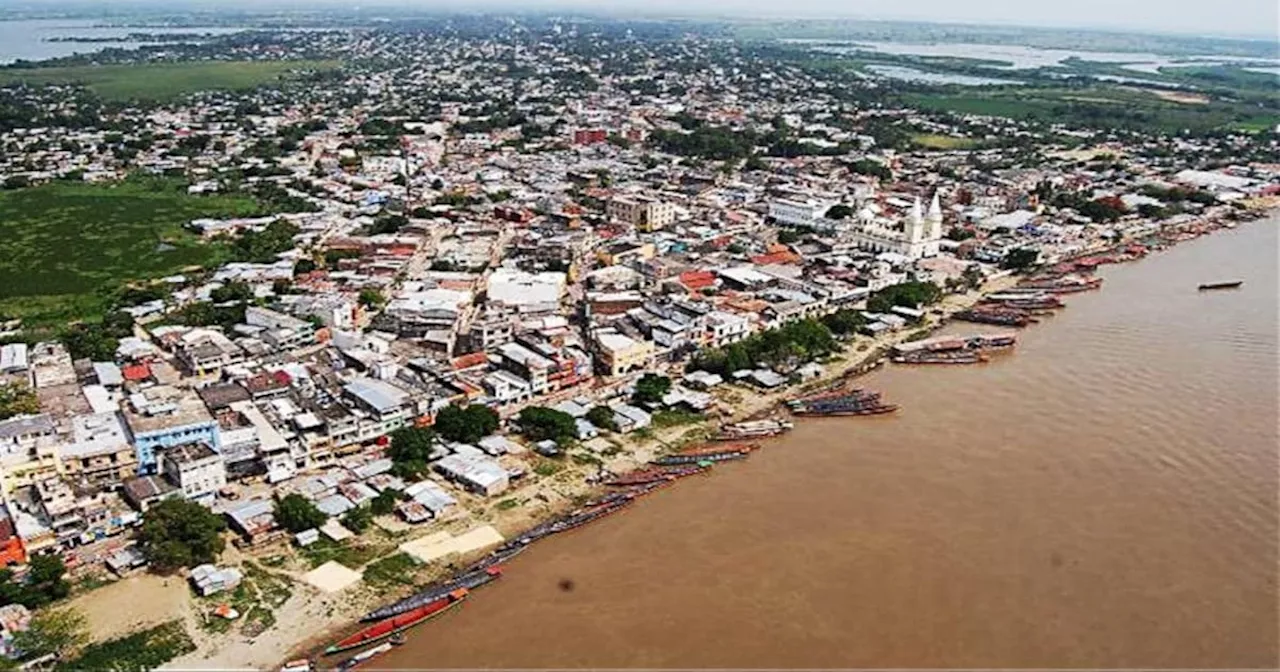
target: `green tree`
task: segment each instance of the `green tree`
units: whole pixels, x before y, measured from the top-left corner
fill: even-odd
[[[200,504],[180,498],[169,498],[153,506],[145,513],[139,535],[141,549],[156,570],[169,571],[182,567],[193,567],[200,564],[214,562],[223,549],[226,542],[221,535],[226,526],[222,518]]]
[[[0,421],[18,415],[38,414],[40,410],[39,400],[35,393],[23,383],[11,382],[13,383],[0,383]]]
[[[345,513],[340,519],[341,524],[345,527],[357,533],[362,533],[373,523],[373,514],[368,506],[358,506]]]
[[[310,501],[298,493],[292,493],[276,499],[274,513],[276,522],[283,528],[294,534],[321,526],[327,519],[326,514],[321,511]]]
[[[113,361],[119,344],[117,339],[112,337],[99,325],[81,323],[70,326],[61,332],[60,339],[73,359],[89,359],[93,361]]]
[[[430,429],[414,427],[406,427],[397,430],[391,434],[391,441],[386,454],[394,463],[393,473],[407,480],[420,480],[429,472],[428,465],[435,442],[435,433]]]
[[[859,311],[843,308],[822,318],[822,322],[833,334],[844,335],[855,333],[865,325],[867,320]]]
[[[868,299],[867,310],[874,312],[889,312],[894,306],[914,307],[936,303],[942,296],[941,288],[931,282],[912,281],[887,287],[876,292]]]
[[[569,441],[576,437],[577,433],[576,423],[572,417],[566,413],[549,408],[537,406],[531,406],[522,410],[518,417],[518,422],[522,432],[526,437],[534,441],[551,440],[561,443]]]
[[[386,302],[381,292],[373,288],[367,288],[360,291],[358,298],[359,302],[367,309],[376,309],[380,307]]]
[[[466,406],[450,405],[438,413],[434,423],[434,429],[440,436],[449,441],[473,444],[497,430],[499,425],[499,417],[496,411],[486,406],[473,404]]]
[[[587,413],[586,418],[592,424],[599,428],[617,432],[618,428],[612,409],[606,406],[599,405],[594,407]]]
[[[30,597],[26,606],[32,607],[39,606],[66,597],[70,592],[70,585],[65,578],[66,568],[62,558],[56,555],[38,555],[30,559],[25,579]]]
[[[827,211],[824,216],[826,219],[837,220],[842,220],[846,219],[852,215],[853,211],[851,207],[845,204],[837,204],[830,207]]]
[[[1020,248],[1008,252],[1002,260],[1000,264],[1002,269],[1012,269],[1020,271],[1024,270],[1035,264],[1039,258],[1039,251],[1032,248]]]
[[[309,273],[316,270],[317,266],[316,262],[309,258],[303,258],[294,263],[293,273],[295,276]]]
[[[397,505],[404,497],[404,493],[395,489],[386,489],[379,493],[374,499],[370,501],[370,510],[375,515],[387,515],[393,513]]]
[[[38,611],[33,615],[28,629],[14,634],[13,646],[24,659],[34,659],[49,655],[59,659],[64,652],[77,649],[87,644],[89,640],[87,620],[81,612],[71,608]]]
[[[241,302],[251,300],[254,296],[252,287],[247,283],[243,282],[233,281],[221,287],[213,289],[210,293],[210,300],[215,304],[239,301]]]
[[[635,403],[648,404],[659,403],[666,394],[670,391],[671,385],[670,379],[662,375],[651,373],[645,373],[636,383],[632,399]]]

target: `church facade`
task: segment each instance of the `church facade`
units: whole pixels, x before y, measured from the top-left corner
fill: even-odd
[[[938,195],[935,191],[927,213],[923,213],[919,196],[916,200],[907,219],[898,224],[889,219],[879,216],[869,208],[861,209],[849,224],[844,225],[841,235],[859,249],[877,253],[889,252],[916,259],[936,256],[939,252],[940,242],[943,236],[942,227],[943,218]]]

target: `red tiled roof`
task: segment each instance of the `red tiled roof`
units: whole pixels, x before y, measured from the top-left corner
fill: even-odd
[[[123,377],[129,381],[140,381],[151,377],[151,372],[149,366],[145,363],[136,364],[125,366],[122,370]]]
[[[715,274],[709,271],[688,271],[680,274],[679,279],[680,283],[689,289],[694,290],[700,289],[714,285],[715,281]]]

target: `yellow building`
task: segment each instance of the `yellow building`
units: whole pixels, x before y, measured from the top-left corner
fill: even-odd
[[[639,341],[615,332],[597,334],[596,339],[601,360],[606,365],[610,376],[615,376],[640,369],[647,368],[651,365],[655,355],[655,348],[653,343],[649,341]]]

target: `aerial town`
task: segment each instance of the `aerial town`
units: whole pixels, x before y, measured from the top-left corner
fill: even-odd
[[[10,191],[60,184],[113,185],[199,204],[237,197],[257,206],[182,218],[180,236],[146,243],[178,254],[217,248],[218,256],[127,278],[99,294],[102,311],[51,326],[18,311],[0,316],[0,552],[10,568],[4,587],[55,557],[66,574],[48,580],[53,599],[86,600],[150,571],[182,577],[188,646],[169,653],[217,664],[277,665],[319,630],[339,627],[435,578],[524,537],[540,523],[595,505],[608,484],[654,484],[656,467],[683,476],[790,425],[776,409],[801,392],[818,395],[847,374],[886,362],[967,363],[979,355],[922,357],[910,347],[947,321],[969,318],[976,332],[1027,324],[1040,310],[1062,305],[1044,292],[1095,287],[1087,268],[1259,215],[1280,196],[1276,140],[1229,133],[1168,134],[897,107],[883,98],[884,83],[842,76],[746,46],[688,34],[660,40],[566,22],[513,27],[493,36],[457,31],[264,33],[203,47],[246,61],[298,62],[290,76],[252,90],[212,91],[141,106],[88,100],[76,86],[8,86],[7,103],[27,121],[0,124],[0,179]],[[0,606],[4,653],[20,655],[21,631],[49,596]],[[893,409],[812,397],[799,403],[812,414]],[[179,47],[166,46],[126,57],[165,62]],[[1072,266],[1049,283],[1028,283],[1029,274]]]

